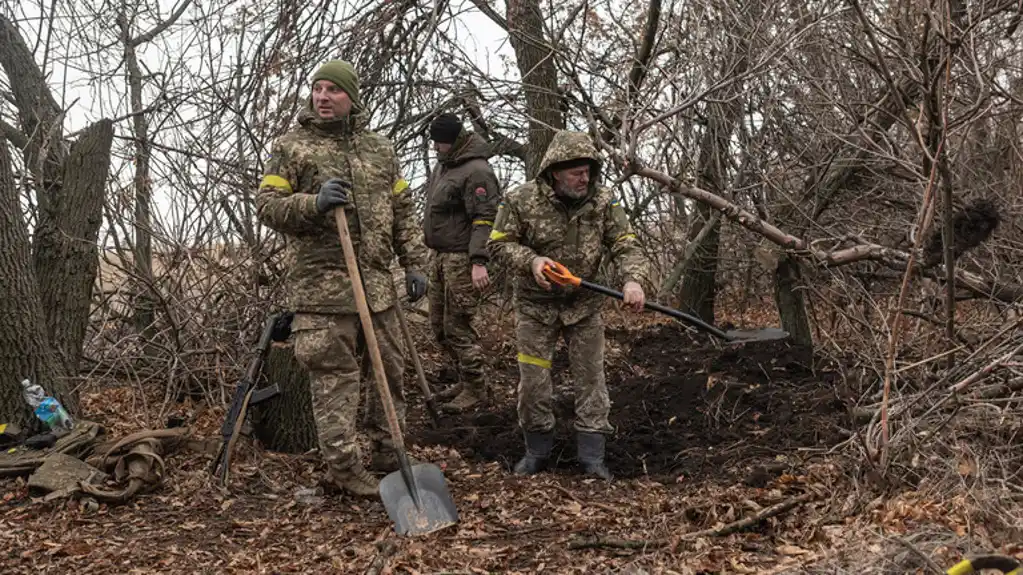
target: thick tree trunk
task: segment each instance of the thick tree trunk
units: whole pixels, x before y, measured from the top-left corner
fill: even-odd
[[[18,114],[22,136],[12,126],[4,129],[8,138],[15,137],[24,151],[25,162],[38,205],[37,219],[29,259],[29,276],[6,274],[5,279],[15,286],[29,277],[33,280],[32,294],[40,307],[43,344],[56,358],[49,382],[39,381],[53,389],[72,414],[78,410],[74,395],[65,392],[63,376],[75,376],[89,313],[92,288],[98,263],[96,243],[100,224],[113,135],[112,121],[104,120],[90,126],[70,148],[64,140],[62,125],[63,112],[50,91],[44,74],[35,63],[33,53],[11,20],[0,14],[0,65],[6,73]],[[20,242],[19,234],[28,232],[23,228],[3,231],[11,242]],[[11,273],[24,271],[18,264],[10,268]],[[15,374],[3,372],[0,377],[20,377]],[[12,327],[22,318],[11,319]],[[15,208],[21,209],[15,195]],[[25,226],[18,217],[18,226]]]
[[[76,375],[87,325],[98,262],[97,240],[100,227],[114,131],[111,120],[102,120],[90,126],[72,146],[65,161],[62,183],[52,196],[45,209],[40,206],[38,227],[35,235],[34,256],[35,270],[39,283],[41,303],[46,314],[47,333],[51,345],[58,356],[62,370],[68,376]]]
[[[277,452],[290,453],[303,453],[318,446],[308,373],[295,358],[292,345],[273,344],[267,355],[258,386],[262,388],[274,383],[280,387],[281,395],[253,408],[254,435],[266,449]]]
[[[22,212],[18,190],[13,177],[11,159],[5,141],[0,146],[0,321],[3,327],[0,331],[0,423],[14,423],[33,433],[40,429],[40,424],[22,398],[21,380],[26,378],[41,385],[66,405],[70,402],[63,380],[59,378],[56,357],[47,343],[42,307],[39,299],[35,274],[31,264],[29,239]]]
[[[530,179],[536,176],[541,162],[556,130],[564,129],[564,120],[558,86],[557,73],[553,51],[544,35],[543,17],[538,0],[507,0],[507,19],[510,41],[515,52],[517,66],[521,76],[529,119],[528,158],[525,178]]]

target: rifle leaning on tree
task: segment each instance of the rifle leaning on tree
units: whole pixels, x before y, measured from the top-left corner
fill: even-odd
[[[262,389],[256,389],[256,383],[272,341],[286,341],[290,335],[293,312],[278,312],[267,319],[256,348],[256,354],[250,362],[245,374],[236,388],[231,405],[221,429],[222,441],[217,457],[213,461],[210,471],[221,487],[227,484],[229,472],[231,455],[245,419],[250,405],[256,405],[280,395],[280,389],[276,383]]]

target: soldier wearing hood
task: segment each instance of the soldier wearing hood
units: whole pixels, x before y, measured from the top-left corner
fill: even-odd
[[[481,136],[463,128],[461,120],[455,114],[445,113],[435,118],[430,127],[430,136],[438,155],[438,162],[427,184],[427,201],[424,218],[424,236],[426,245],[434,251],[431,271],[430,318],[435,338],[456,361],[462,388],[451,402],[440,407],[447,412],[460,412],[488,402],[489,398],[481,350],[471,323],[481,300],[481,295],[490,285],[486,242],[492,227],[500,195],[499,184],[489,162],[490,146]]]
[[[327,481],[353,494],[376,497],[379,481],[364,468],[356,435],[361,386],[360,355],[369,380],[373,379],[350,279],[332,210],[345,210],[391,393],[403,426],[405,410],[403,387],[404,360],[402,335],[396,311],[397,295],[391,270],[395,255],[406,272],[406,291],[411,302],[424,297],[428,285],[423,270],[427,253],[413,215],[413,205],[391,141],[365,127],[358,75],[350,63],[334,59],[320,67],[313,76],[309,106],[300,116],[298,125],[275,142],[256,197],[258,219],[285,236],[287,269],[285,281],[287,304],[295,314],[292,326],[296,358],[308,369],[320,450],[328,466]],[[373,389],[367,406],[372,424],[366,431],[372,449],[371,468],[384,472],[398,469],[379,398]]]
[[[552,408],[551,364],[558,338],[563,336],[567,343],[575,396],[575,421],[577,457],[585,472],[610,480],[612,476],[605,463],[606,436],[614,431],[607,420],[610,406],[603,365],[604,335],[600,306],[604,296],[579,288],[554,286],[543,276],[544,267],[554,262],[562,263],[577,276],[599,281],[599,265],[604,254],[610,255],[624,279],[624,304],[637,312],[643,310],[644,292],[640,282],[647,282],[647,268],[624,210],[608,188],[598,184],[602,163],[591,138],[581,132],[559,131],[546,151],[537,178],[508,191],[499,208],[488,246],[495,259],[515,277],[516,334],[520,380],[518,390],[518,419],[524,435],[526,454],[514,467],[516,474],[530,475],[542,470],[552,449],[555,420]]]

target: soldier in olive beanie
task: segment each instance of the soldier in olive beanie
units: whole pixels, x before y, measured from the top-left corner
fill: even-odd
[[[332,60],[323,64],[312,77],[311,84],[315,84],[318,80],[327,80],[335,84],[347,93],[352,102],[353,112],[362,112],[362,106],[360,98],[360,83],[358,74],[354,67],[351,63],[341,60]]]

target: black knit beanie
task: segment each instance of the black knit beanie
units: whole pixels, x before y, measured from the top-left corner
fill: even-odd
[[[444,113],[435,118],[431,124],[430,129],[430,136],[431,140],[439,143],[454,144],[462,129],[462,121],[454,114],[448,113]]]

